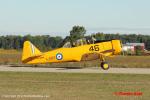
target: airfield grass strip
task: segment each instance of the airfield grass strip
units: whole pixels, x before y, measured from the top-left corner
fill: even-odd
[[[67,73],[40,73],[10,72],[0,72],[0,94],[0,100],[6,100],[10,99],[8,98],[1,97],[3,95],[44,95],[48,96],[48,98],[44,98],[42,99],[53,100],[92,100],[90,99],[97,100],[101,99],[104,100],[122,100],[122,98],[129,100],[133,100],[137,97],[137,100],[149,100],[150,96],[150,89],[149,91],[150,85],[150,75],[138,75],[118,74],[87,74]],[[140,92],[144,93],[140,96],[117,96],[113,94],[116,92]],[[23,100],[29,100],[27,99],[33,100],[37,100],[42,98],[30,98],[22,97]],[[16,99],[15,97],[14,100]]]
[[[150,56],[118,56],[114,57],[110,57],[106,58],[107,62],[109,63],[111,67],[116,67],[120,68],[118,67],[125,68],[150,68]],[[25,66],[27,65],[22,64],[21,61],[21,57],[22,51],[12,50],[6,50],[0,49],[0,64],[3,65],[8,65]],[[60,67],[67,67],[76,68],[93,67],[99,67],[100,65],[100,61],[98,60],[92,60],[94,61],[90,61],[74,62],[69,62],[61,63],[57,64],[59,63],[54,63],[42,65],[34,65],[31,67],[55,67],[53,68]]]

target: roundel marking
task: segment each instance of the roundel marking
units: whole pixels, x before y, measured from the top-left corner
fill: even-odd
[[[63,55],[61,53],[57,53],[56,56],[57,61],[58,60],[62,60],[63,59]]]

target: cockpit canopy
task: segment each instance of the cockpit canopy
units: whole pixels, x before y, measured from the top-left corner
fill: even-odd
[[[69,36],[67,36],[59,45],[59,47],[68,48],[81,46],[82,45],[91,44],[95,43],[96,39],[92,37],[87,37],[79,39],[73,42],[71,42],[71,40]]]

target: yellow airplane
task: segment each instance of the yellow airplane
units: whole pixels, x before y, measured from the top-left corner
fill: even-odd
[[[69,48],[60,48],[52,50],[48,52],[43,53],[34,46],[30,41],[26,41],[24,42],[22,58],[22,62],[26,64],[37,64],[54,63],[64,62],[83,61],[92,60],[96,59],[100,59],[101,63],[101,67],[105,70],[109,69],[109,65],[108,64],[105,60],[105,57],[108,56],[116,55],[121,53],[121,41],[119,40],[111,40],[109,41],[103,41],[92,44],[88,44],[75,47]],[[92,56],[94,55],[99,55],[93,58]]]

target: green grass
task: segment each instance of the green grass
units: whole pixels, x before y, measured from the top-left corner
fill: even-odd
[[[47,98],[27,98],[23,97],[20,99],[27,100],[57,100],[136,100],[149,100],[150,96],[150,75],[137,75],[117,74],[82,74],[52,73],[30,73],[10,72],[0,72],[0,96],[5,95],[43,95],[50,96]],[[143,95],[141,96],[118,96],[114,95],[114,92],[136,92],[138,91],[143,93]],[[19,98],[9,98],[1,97],[0,99],[3,100],[15,100]]]

